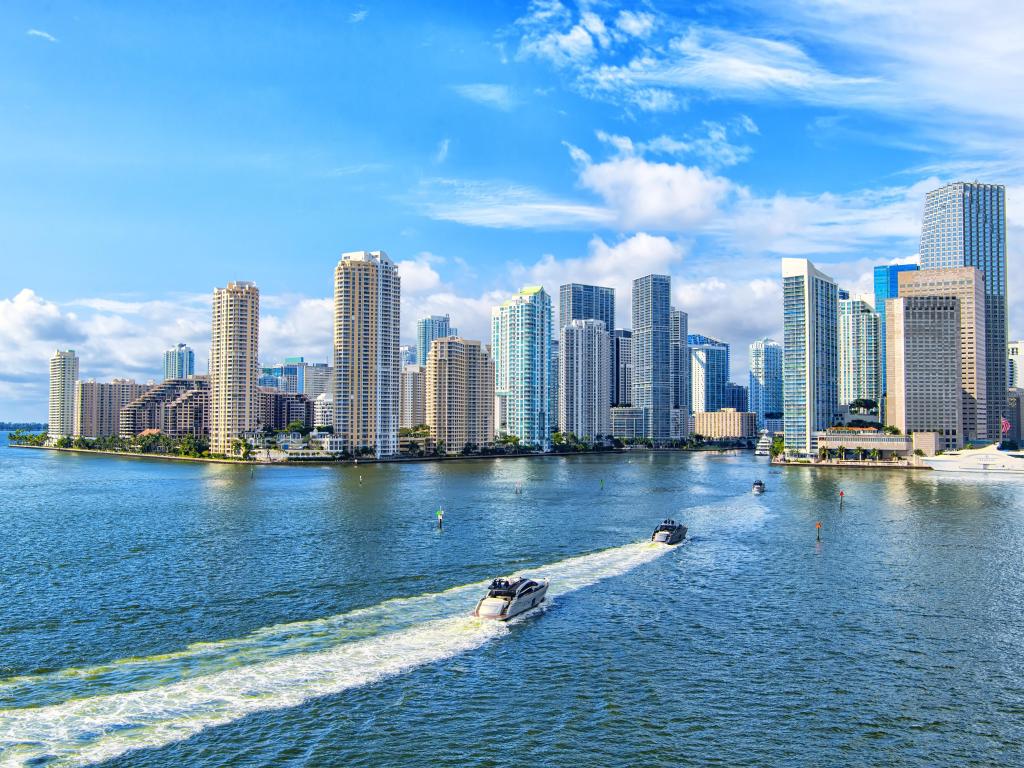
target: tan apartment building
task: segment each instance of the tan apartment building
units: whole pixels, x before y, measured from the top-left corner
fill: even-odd
[[[396,266],[383,251],[343,253],[334,272],[334,434],[341,439],[345,450],[355,453],[362,449],[370,449],[377,457],[393,455],[398,452],[398,437],[400,382],[399,334],[400,330],[400,280]]]
[[[444,337],[432,340],[428,354],[425,374],[426,392],[426,422],[430,428],[430,437],[438,444],[443,442],[448,453],[459,453],[468,443],[480,447],[494,441],[494,401],[495,379],[494,363],[482,342],[455,337]]]
[[[757,414],[752,412],[742,412],[732,408],[725,408],[717,411],[705,412],[698,412],[693,415],[694,421],[694,432],[708,440],[731,439],[753,439],[757,437]]]
[[[110,383],[98,382],[93,380],[76,382],[75,395],[74,436],[90,439],[121,435],[121,412],[124,407],[147,391],[151,385],[137,384],[133,379],[113,379]]]
[[[964,444],[963,407],[961,365],[961,328],[959,300],[951,295],[889,298],[886,303],[886,424],[897,428],[904,434],[919,432],[937,432],[943,449],[959,448]]]
[[[404,365],[401,371],[399,415],[399,428],[412,428],[426,423],[425,398],[425,371],[423,366],[415,365]]]
[[[988,414],[987,395],[985,331],[986,313],[984,279],[982,273],[975,267],[962,267],[900,272],[898,293],[900,297],[942,296],[958,298],[960,318],[959,337],[963,428],[965,441],[982,441],[995,438],[999,433],[999,413]]]
[[[79,373],[79,359],[74,350],[56,350],[50,360],[49,378],[48,435],[51,440],[72,436],[74,432],[75,398],[76,383]]]
[[[147,390],[121,409],[119,430],[122,437],[130,438],[146,430],[158,430],[169,437],[178,438],[186,436],[200,437],[209,435],[209,411],[210,391],[208,378],[203,375],[184,379],[168,379]]]
[[[245,432],[255,429],[259,414],[258,381],[260,374],[259,359],[259,319],[260,311],[259,290],[253,281],[230,282],[225,288],[215,288],[213,295],[210,364],[210,450],[214,453],[226,454],[230,452],[233,441]]]

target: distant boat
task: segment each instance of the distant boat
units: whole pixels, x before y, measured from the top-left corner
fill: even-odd
[[[756,495],[762,495],[765,491],[765,484],[762,480],[758,479],[753,482],[752,487],[752,492]]]
[[[672,545],[680,543],[686,536],[687,530],[686,526],[673,520],[667,519],[657,526],[650,539],[657,543]]]
[[[494,579],[489,586],[486,596],[480,599],[473,614],[480,618],[505,621],[535,607],[544,601],[549,584],[547,579],[531,580],[518,575],[510,577]]]
[[[999,450],[997,443],[982,448],[952,450],[939,455],[921,459],[922,463],[937,471],[982,473],[1005,474],[1024,474],[1024,452]]]
[[[763,431],[755,448],[755,455],[760,456],[770,456],[770,451],[773,441],[771,434],[767,431]]]

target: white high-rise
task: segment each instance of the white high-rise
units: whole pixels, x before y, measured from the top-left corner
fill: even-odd
[[[259,290],[253,281],[230,282],[225,288],[216,288],[213,294],[210,363],[210,449],[212,453],[228,454],[232,449],[233,441],[247,431],[256,429],[259,418],[259,332],[260,298]]]
[[[550,296],[541,286],[530,286],[492,310],[492,352],[495,368],[495,415],[497,431],[517,437],[524,444],[548,448],[550,444],[550,416],[552,309]]]
[[[195,374],[195,358],[193,349],[184,343],[179,343],[164,352],[163,363],[163,380],[178,379],[185,379]]]
[[[401,371],[400,389],[399,428],[411,428],[426,424],[426,381],[424,368],[418,365],[404,365]]]
[[[772,414],[772,418],[780,418],[783,411],[783,389],[782,346],[770,338],[763,338],[752,343],[749,348],[750,365],[749,384],[749,397],[748,408],[757,415],[759,427],[764,425],[764,420],[768,414]]]
[[[611,434],[610,407],[611,361],[610,336],[602,321],[592,319],[580,320],[571,320],[561,328],[559,350],[559,423],[561,432],[571,433],[580,438],[593,439]]]
[[[815,433],[831,427],[838,409],[838,290],[834,279],[816,269],[809,260],[800,258],[782,258],[784,339],[783,368],[784,433],[786,453],[807,456],[816,452]]]
[[[393,455],[398,452],[400,381],[399,333],[400,329],[400,280],[396,266],[383,251],[342,253],[334,274],[334,435],[342,439],[342,446],[351,453],[371,452],[377,457]]]
[[[848,299],[838,301],[839,360],[838,365],[839,405],[848,405],[858,400],[867,399],[879,404],[883,387],[881,379],[881,328],[879,314],[865,301],[858,299]]]
[[[74,350],[56,350],[50,360],[49,387],[49,416],[48,435],[51,440],[72,436],[74,429],[75,397],[75,383],[79,375],[79,360]]]

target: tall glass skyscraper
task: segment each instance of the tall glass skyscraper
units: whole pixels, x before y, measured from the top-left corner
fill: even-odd
[[[651,275],[634,279],[632,287],[632,351],[633,365],[632,388],[632,407],[641,409],[643,416],[644,436],[658,442],[671,440],[671,402],[670,305],[671,281],[668,275]]]
[[[631,350],[632,338],[632,331],[619,329],[612,332],[611,347],[612,358],[611,391],[611,405],[621,407],[631,405],[632,387],[632,354]]]
[[[985,307],[985,340],[988,424],[989,438],[1001,435],[1001,421],[1007,410],[1007,340],[1006,247],[1005,216],[1005,186],[973,182],[956,182],[929,192],[926,198],[920,248],[920,264],[922,270],[958,267],[976,267],[984,275]]]
[[[839,300],[838,332],[839,336],[839,405],[848,405],[859,399],[868,399],[880,405],[882,390],[880,374],[880,317],[867,302],[857,299]]]
[[[834,420],[838,407],[838,377],[837,308],[838,290],[834,280],[820,271],[806,258],[782,258],[784,329],[783,380],[784,433],[786,452],[807,456],[817,451],[815,433],[828,428]]]
[[[492,353],[495,364],[495,421],[499,432],[517,436],[523,444],[537,445],[547,449],[550,445],[550,415],[552,312],[550,296],[539,286],[524,287],[518,294],[492,310]]]
[[[602,321],[610,334],[615,328],[615,297],[613,288],[574,283],[559,286],[559,329],[566,326],[573,320],[582,320],[593,319]]]
[[[759,427],[763,425],[767,414],[783,414],[783,392],[782,347],[775,341],[769,338],[764,338],[752,343],[749,348],[750,367],[749,380],[749,409],[757,414]]]
[[[180,343],[164,352],[163,361],[163,380],[174,379],[185,379],[195,374],[195,358],[193,350],[184,343]]]
[[[874,308],[879,317],[879,333],[880,337],[879,362],[882,400],[884,401],[886,375],[886,300],[898,297],[898,280],[900,272],[919,270],[918,266],[913,264],[896,264],[896,265],[875,266],[873,273],[874,299]],[[880,403],[880,407],[884,407],[884,403]]]
[[[417,320],[417,327],[416,364],[425,367],[429,351],[430,343],[435,339],[458,335],[457,329],[451,327],[449,314],[443,315],[433,315]]]
[[[688,316],[686,312],[672,308],[670,324],[670,347],[672,402],[672,408],[681,410],[683,418],[679,422],[685,426],[688,422],[688,417],[691,411],[691,387],[690,354],[688,340]],[[686,435],[677,435],[678,438]]]
[[[693,413],[718,411],[727,406],[726,388],[730,377],[730,353],[728,344],[719,340],[699,334],[690,334],[688,340],[690,355],[691,405]]]

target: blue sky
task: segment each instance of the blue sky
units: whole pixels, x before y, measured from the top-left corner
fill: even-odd
[[[1020,262],[1024,88],[1024,12],[1001,3],[825,1],[777,3],[266,3],[250,4],[6,3],[0,13],[0,199],[0,346],[10,364],[0,374],[0,418],[43,418],[47,359],[57,345],[80,350],[83,377],[158,377],[160,349],[180,340],[191,343],[205,366],[210,290],[233,279],[255,279],[264,295],[261,355],[267,364],[284,355],[329,356],[331,273],[339,252],[382,248],[401,264],[405,338],[418,315],[447,310],[461,331],[485,339],[490,306],[525,283],[541,282],[551,292],[570,278],[616,286],[620,317],[628,322],[628,280],[653,271],[672,274],[675,303],[689,313],[692,330],[723,337],[735,345],[733,379],[745,380],[745,344],[781,327],[779,257],[806,255],[857,292],[867,290],[871,265],[914,258],[924,192],[949,180],[972,177],[1008,185],[1012,336],[1024,332],[1014,299]]]

